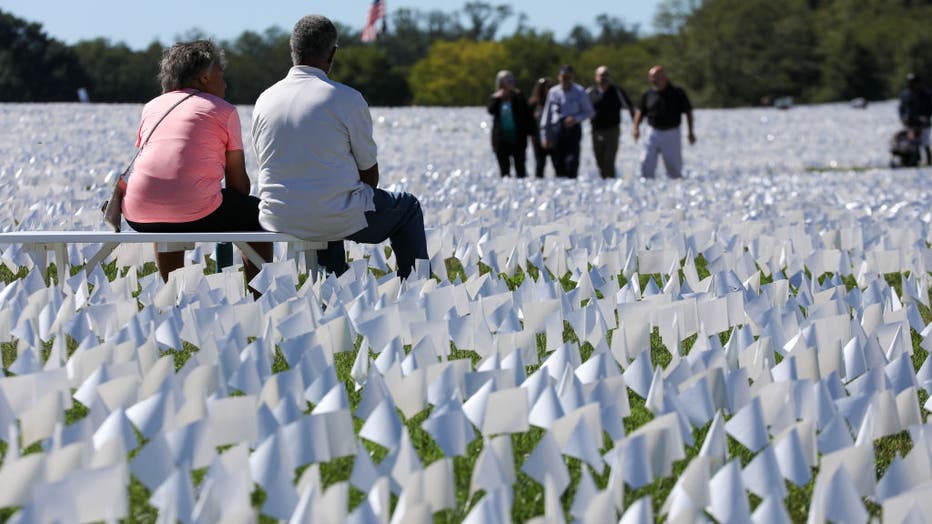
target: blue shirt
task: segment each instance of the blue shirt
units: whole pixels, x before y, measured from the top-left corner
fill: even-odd
[[[565,118],[572,115],[578,124],[594,115],[594,110],[588,95],[584,89],[579,84],[573,83],[569,90],[564,90],[562,85],[558,84],[549,90],[541,116],[540,125],[542,140],[553,141],[559,129],[559,124]]]

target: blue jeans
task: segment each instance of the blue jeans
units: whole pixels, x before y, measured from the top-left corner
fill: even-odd
[[[377,244],[389,240],[398,265],[397,275],[406,279],[414,267],[415,259],[428,259],[427,248],[423,217],[419,201],[409,193],[394,193],[375,188],[373,199],[375,210],[366,212],[367,227],[344,238],[358,243]],[[327,249],[318,251],[318,263],[328,271],[339,275],[348,269],[343,240],[329,241]]]

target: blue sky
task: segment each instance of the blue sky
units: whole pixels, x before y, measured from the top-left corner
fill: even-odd
[[[197,28],[217,39],[231,39],[246,30],[261,31],[275,25],[287,30],[304,14],[319,13],[359,30],[364,23],[370,0],[282,1],[249,2],[242,0],[160,0],[139,2],[130,0],[3,0],[0,10],[32,22],[39,22],[50,37],[72,44],[80,40],[102,37],[127,43],[131,48],[140,49],[157,39],[164,44],[171,43],[191,29]],[[551,0],[518,0],[510,2],[486,0],[493,4],[508,3],[517,11],[527,13],[531,27],[552,30],[559,39],[563,39],[575,24],[592,25],[597,14],[608,13],[631,23],[639,23],[643,32],[651,31],[651,19],[660,0],[626,0],[622,1],[584,0],[559,1]],[[460,8],[467,0],[387,0],[389,15],[395,8],[408,7],[427,11],[435,9],[450,12]],[[514,27],[511,23],[504,28],[507,33]]]

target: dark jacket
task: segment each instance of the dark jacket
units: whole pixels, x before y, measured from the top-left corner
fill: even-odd
[[[516,127],[516,135],[514,145],[520,148],[526,147],[528,135],[537,132],[537,127],[532,116],[527,102],[523,94],[517,90],[512,91],[511,105]],[[503,139],[500,118],[501,107],[503,100],[492,96],[487,107],[489,114],[493,115],[493,124],[491,138],[493,150],[498,150],[503,143]]]
[[[932,93],[926,89],[921,87],[917,90],[907,89],[901,92],[898,110],[901,120],[905,125],[915,127],[929,127],[932,114]]]
[[[623,108],[628,110],[633,121],[633,106],[628,96],[622,88],[611,83],[608,89],[603,93],[600,94],[596,86],[590,87],[587,91],[590,97],[595,113],[591,120],[592,129],[598,130],[607,129],[620,126],[621,116],[620,112]]]

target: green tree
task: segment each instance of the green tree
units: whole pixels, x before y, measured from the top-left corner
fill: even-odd
[[[88,80],[73,49],[47,36],[42,29],[40,24],[28,22],[0,10],[0,101],[22,102],[37,101],[77,101],[77,89],[86,85]]]
[[[163,50],[161,44],[154,42],[145,50],[137,52],[130,49],[123,43],[111,44],[107,39],[99,38],[77,43],[74,48],[82,67],[88,74],[87,88],[92,101],[97,102],[145,102],[160,94],[160,87],[157,80],[159,65]]]
[[[432,45],[425,58],[414,64],[408,78],[413,94],[413,103],[420,105],[484,105],[492,90],[496,73],[506,61],[506,55],[504,47],[501,43],[492,41],[477,42],[465,39],[451,42],[439,41]]]
[[[331,75],[334,80],[350,85],[362,93],[371,106],[394,106],[405,105],[410,102],[411,96],[405,76],[405,68],[394,67],[385,48],[372,46],[352,46],[338,50]]]
[[[235,41],[223,43],[227,59],[226,79],[228,84],[227,99],[234,104],[253,104],[260,94],[268,87],[285,76],[292,65],[290,54],[289,39],[290,34],[277,27],[270,27],[262,34],[249,31],[242,33]]]
[[[560,64],[573,61],[574,55],[573,51],[557,43],[550,32],[539,33],[532,31],[520,33],[501,41],[506,57],[498,69],[508,69],[515,75],[516,85],[529,95],[531,89],[538,78],[545,76],[555,77]]]
[[[463,14],[469,23],[465,32],[465,36],[473,40],[490,40],[494,39],[502,23],[514,14],[511,6],[507,4],[493,5],[486,2],[475,1],[471,2],[467,2],[462,9]]]
[[[679,42],[683,46],[682,53],[675,53],[675,62],[684,73],[684,82],[693,87],[697,103],[719,106],[732,106],[756,104],[762,97],[784,95],[801,96],[818,81],[819,58],[813,51],[817,46],[816,33],[811,21],[812,13],[804,0],[789,0],[777,3],[766,0],[707,0],[686,19]]]
[[[826,59],[823,65],[820,86],[814,99],[818,101],[847,100],[857,97],[862,97],[872,100],[885,98],[887,85],[883,78],[877,61],[869,49],[857,40],[856,36],[846,31],[832,44],[827,45]]]
[[[644,45],[639,42],[625,45],[598,45],[581,53],[577,62],[577,82],[586,85],[591,85],[594,81],[594,72],[596,68],[603,65],[608,66],[613,78],[613,82],[625,89],[631,98],[633,103],[637,103],[637,98],[646,87],[648,69],[658,62],[658,57]]]

